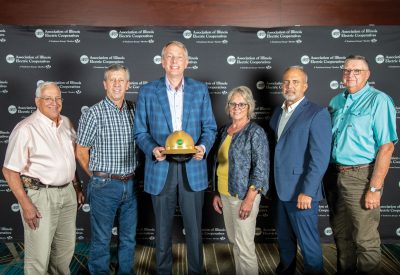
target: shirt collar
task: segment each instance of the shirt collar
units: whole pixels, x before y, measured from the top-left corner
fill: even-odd
[[[41,113],[39,109],[37,109],[37,115],[41,121],[47,125],[47,126],[52,127],[57,127],[56,123],[52,120],[46,116],[42,113]],[[63,121],[61,116],[60,114],[59,123],[58,128],[63,122]]]
[[[299,100],[288,107],[286,111],[286,101],[284,101],[281,107],[283,110],[284,111],[288,113],[292,113],[303,100],[304,100],[305,96]]]
[[[367,82],[366,84],[362,89],[357,92],[352,94],[346,89],[343,94],[343,95],[345,98],[350,97],[350,99],[355,100],[357,99],[365,93],[370,87],[370,86]]]
[[[120,110],[120,108],[112,101],[106,96],[105,99],[105,101],[108,106],[118,110]],[[126,107],[126,100],[123,101],[125,102],[123,102],[121,110],[124,110]]]
[[[179,92],[183,92],[184,88],[184,78],[182,78],[181,84],[176,91],[175,89],[170,83],[166,75],[165,77],[165,82],[167,89],[167,91],[173,92],[174,91]]]

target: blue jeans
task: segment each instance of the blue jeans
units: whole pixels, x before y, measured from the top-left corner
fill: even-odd
[[[103,274],[110,274],[109,268],[110,258],[110,243],[115,217],[118,215],[117,219],[118,223],[118,270],[116,274],[134,274],[133,268],[135,247],[136,243],[135,239],[137,222],[137,203],[136,192],[133,180],[125,181],[111,179],[93,176],[89,181],[88,192],[88,198],[90,206],[91,234],[91,241],[89,259],[88,265],[90,273],[98,275]]]

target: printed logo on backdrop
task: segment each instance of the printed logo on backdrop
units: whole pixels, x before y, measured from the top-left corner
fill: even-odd
[[[266,30],[268,31],[261,30],[257,31],[256,36],[257,34],[257,38],[261,40],[265,39],[267,43],[272,44],[301,44],[302,42],[302,37],[303,33],[302,30],[296,29],[291,29],[287,30]]]
[[[330,89],[336,92],[340,92],[346,89],[346,86],[344,86],[343,82],[335,80],[332,80],[329,84]],[[340,75],[343,73],[339,72],[338,71],[338,75]],[[368,82],[370,85],[375,82]]]
[[[400,205],[381,205],[380,210],[382,219],[383,217],[396,218],[400,218]]]
[[[332,228],[330,227],[328,227],[324,229],[324,234],[327,236],[332,236],[333,234]]]
[[[254,115],[255,115],[254,119],[257,120],[263,121],[270,118],[272,114],[272,108],[270,107],[264,106],[260,106],[260,104],[256,104],[256,106],[254,110]],[[259,210],[259,216],[261,211],[262,212],[263,211]]]
[[[7,193],[11,192],[11,190],[8,185],[6,181],[1,179],[0,180],[0,192],[9,192]],[[9,132],[4,132],[8,134],[2,134],[4,133],[1,130],[0,132],[0,144],[3,138],[1,137],[4,135],[4,136],[6,135],[7,137],[7,141],[8,139],[9,134]]]
[[[220,228],[214,227],[216,228],[202,228],[202,238],[203,240],[212,241],[222,241],[226,240],[226,232],[225,228]]]
[[[334,80],[329,83],[331,89],[333,90],[337,90],[339,87],[341,83],[340,83],[336,80]]]
[[[400,107],[396,106],[395,105],[396,114],[396,118],[399,119],[400,119]]]
[[[392,155],[391,160],[390,168],[398,168],[396,169],[400,168],[400,157],[394,156],[393,157]],[[400,107],[396,107],[396,113],[398,119],[399,117],[399,110],[398,108]]]
[[[81,88],[82,82],[80,81],[71,80],[67,81],[62,81],[52,80],[52,82],[56,83],[59,87],[61,89],[61,93],[64,94],[81,94],[82,92]],[[42,80],[38,80],[37,82],[37,86],[45,82]]]
[[[6,42],[6,30],[4,29],[0,29],[0,43],[2,43]]]
[[[154,30],[150,29],[128,30],[115,30],[115,29],[109,31],[109,37],[113,40],[118,40],[122,42],[120,43],[142,44],[151,44],[155,43],[154,37],[155,33]]]
[[[225,81],[217,80],[215,81],[210,81],[206,82],[207,85],[209,90],[209,94],[212,95],[225,95],[229,92],[227,91],[228,83],[229,82]]]
[[[84,228],[80,227],[77,227],[76,230],[76,239],[80,241],[86,240],[85,239],[85,232]]]
[[[141,86],[146,84],[149,82],[144,80],[143,80],[141,81],[130,81],[129,84],[129,88],[127,92],[125,93],[132,94],[138,94],[138,91]]]
[[[272,68],[271,63],[272,65],[272,57],[270,56],[232,56],[232,55],[227,57],[227,63],[232,66],[237,65],[240,69],[245,70],[262,69],[266,69],[268,70]]]
[[[82,207],[82,211],[87,213],[88,212],[90,211],[90,205],[86,203],[86,205],[85,203]]]
[[[364,28],[342,29],[333,29],[331,32],[331,37],[335,39],[343,41],[345,43],[374,43],[378,42],[378,31],[376,28],[370,27],[366,27],[368,28]]]
[[[9,105],[8,108],[8,113],[12,115],[19,114],[21,119],[24,118],[28,116],[36,110],[36,106],[21,106]]]
[[[155,240],[155,229],[153,228],[139,228],[138,226],[136,233],[136,240],[147,240],[151,241]]]
[[[392,55],[386,55],[378,54],[375,58],[375,62],[378,64],[382,64],[387,65],[387,68],[400,68],[400,53]]]
[[[0,95],[5,94],[9,93],[8,92],[8,81],[6,80],[0,80]]]
[[[266,91],[270,94],[279,95],[281,94],[281,90],[282,82],[278,81],[275,81],[265,82],[261,80],[256,82],[256,87],[258,91]]]
[[[199,60],[198,56],[189,56],[189,62],[187,68],[188,69],[194,70],[198,70],[199,68],[198,64]]]
[[[229,31],[227,30],[218,29],[214,29],[212,30],[185,30],[182,34],[185,39],[190,39],[195,41],[195,43],[202,44],[228,44],[229,42],[228,35],[229,37]]]
[[[344,56],[312,56],[304,55],[300,57],[300,62],[304,65],[312,64],[314,69],[341,69],[342,66],[346,57]]]
[[[18,67],[22,69],[51,69],[52,65],[51,66],[52,56],[46,55],[20,55],[8,54],[7,56],[6,54],[6,59],[7,63],[12,64],[18,64]]]
[[[82,106],[81,109],[81,114],[85,114],[89,109],[89,106]]]
[[[269,209],[269,206],[264,204],[260,204],[259,207],[259,212],[258,217],[267,218],[269,217],[271,213]]]
[[[162,59],[161,55],[156,55],[155,57],[154,55],[153,61],[156,65],[160,65],[162,63]]]
[[[115,56],[117,55],[103,56],[82,55],[81,54],[80,59],[81,64],[85,64],[83,65],[89,64],[93,65],[94,70],[95,69],[104,69],[113,64],[124,64],[126,59],[125,56]]]
[[[0,241],[9,241],[13,239],[13,228],[11,227],[7,227],[1,226],[0,229]]]
[[[50,43],[73,43],[77,44],[80,43],[80,30],[74,29],[66,29],[68,30],[62,29],[36,29],[34,33],[37,39],[45,39]]]
[[[8,140],[10,136],[11,132],[10,131],[6,131],[0,130],[0,144],[8,144]],[[2,182],[1,184],[3,184]],[[0,191],[1,193],[1,189]]]
[[[278,239],[277,238],[276,230],[272,228],[258,228],[260,227],[256,228],[256,236],[260,237],[260,239],[267,241],[274,240]]]
[[[13,212],[19,212],[20,208],[19,204],[17,203],[13,203],[11,206],[12,213]]]
[[[326,205],[319,205],[318,214],[319,217],[329,217],[329,210],[328,205],[324,204]]]

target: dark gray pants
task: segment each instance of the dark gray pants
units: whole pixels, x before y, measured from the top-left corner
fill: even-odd
[[[201,229],[202,217],[202,211],[204,199],[204,191],[195,192],[191,190],[187,180],[184,163],[170,162],[168,174],[165,185],[162,191],[159,195],[152,195],[152,201],[155,215],[156,225],[156,252],[157,274],[172,274],[172,233],[174,218],[176,210],[177,199],[179,196],[179,204],[182,215],[187,248],[188,270],[188,274],[203,274],[203,258]]]
[[[370,209],[365,209],[365,195],[369,187],[373,170],[373,166],[359,169],[345,171],[338,173],[332,165],[329,169],[325,177],[325,185],[330,213],[330,220],[337,249],[337,264],[338,274],[353,274],[357,273],[366,274],[378,274],[379,272],[381,259],[380,240],[378,229],[380,218],[380,208]]]

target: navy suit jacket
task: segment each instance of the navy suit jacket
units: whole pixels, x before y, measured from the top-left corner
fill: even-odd
[[[172,120],[165,82],[165,76],[160,79],[146,84],[140,88],[136,107],[134,127],[134,135],[138,146],[145,153],[145,167],[144,190],[150,194],[157,195],[162,191],[166,181],[169,165],[168,161],[158,161],[154,159],[152,152],[155,147],[160,146],[165,146],[165,142],[167,138],[173,131]],[[207,86],[203,83],[190,78],[184,77],[184,84],[183,114],[182,123],[182,130],[191,135],[196,145],[204,145],[207,153],[210,151],[215,139],[217,127],[212,110],[210,99]],[[206,189],[208,185],[207,167],[206,158],[202,160],[191,159],[185,163],[185,170],[190,186],[193,191],[198,191]]]
[[[332,133],[330,116],[326,108],[321,107],[304,98],[294,111],[287,123],[276,145],[273,166],[274,164],[274,172],[275,184],[278,196],[281,201],[297,201],[298,194],[303,193],[312,197],[313,201],[319,201],[323,198],[322,191],[322,179],[329,163],[330,158]],[[278,107],[274,112],[270,121],[270,127],[274,130],[276,138],[277,136],[279,122],[282,112],[282,108]]]

